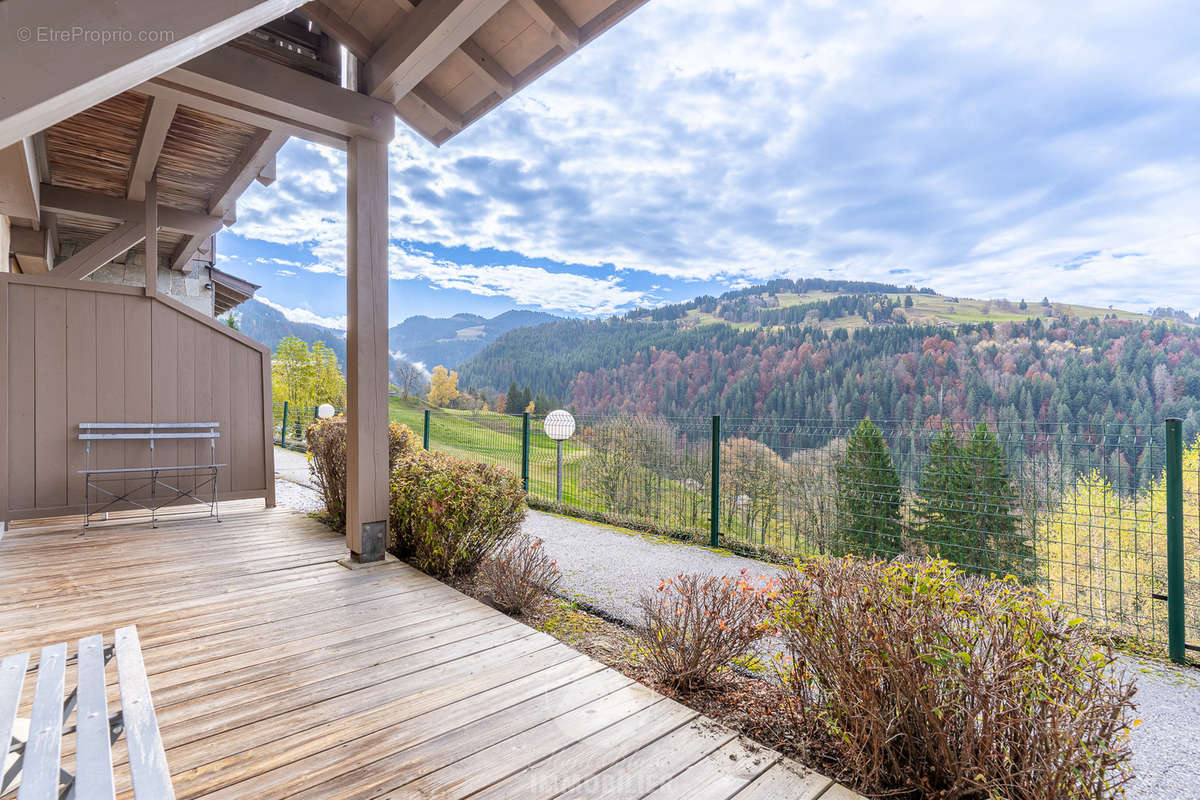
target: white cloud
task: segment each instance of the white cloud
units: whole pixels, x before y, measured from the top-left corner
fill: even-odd
[[[341,331],[345,331],[347,326],[347,316],[334,317],[322,316],[304,308],[292,308],[274,302],[261,294],[256,294],[254,299],[281,313],[292,322],[313,324],[335,329]]]
[[[1186,0],[1148,4],[978,0],[872,0],[866,3],[742,0],[716,6],[685,0],[654,0],[439,150],[401,126],[391,149],[391,238],[426,246],[511,252],[513,265],[465,265],[393,245],[392,276],[574,313],[600,314],[654,301],[621,277],[622,269],[655,273],[654,285],[710,278],[739,285],[781,275],[896,280],[895,273],[953,294],[988,296],[1044,295],[1099,304],[1200,306],[1200,284],[1194,277],[1200,219],[1200,167],[1193,136],[1200,123],[1200,19]],[[318,273],[345,274],[344,154],[312,145],[285,147],[274,187],[252,189],[239,205],[238,234],[272,243],[305,246],[313,259],[282,265]],[[569,268],[530,266],[538,258]]]
[[[624,308],[653,302],[653,298],[647,294],[624,287],[618,277],[598,278],[566,272],[554,272],[538,267],[515,265],[465,265],[434,257],[429,254],[393,245],[390,249],[389,274],[392,279],[401,280],[420,278],[437,288],[463,290],[476,295],[510,297],[516,304],[591,316],[613,314]]]

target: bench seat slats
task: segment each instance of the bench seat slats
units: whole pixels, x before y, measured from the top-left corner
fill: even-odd
[[[29,657],[28,652],[5,658],[0,664],[0,792],[4,790],[3,781],[4,776],[3,769],[4,756],[12,745],[14,728],[20,697]]]
[[[129,626],[117,630],[115,637],[116,657],[125,733],[129,757],[129,765],[135,796],[139,798],[160,798],[164,800],[175,800],[164,749],[156,719],[136,628]]]
[[[179,465],[160,467],[110,468],[99,469],[95,468],[76,471],[80,474],[140,473],[156,471],[162,473],[167,473],[173,470],[200,470],[216,468],[224,468],[229,465],[222,463],[215,464]]]
[[[106,694],[105,659],[102,635],[94,635],[79,641],[78,660],[78,702],[77,707],[75,796],[81,800],[111,800],[115,797],[110,731]]]
[[[57,800],[59,787],[65,681],[66,643],[42,648],[38,670],[38,676],[31,716],[29,738],[25,749],[22,780],[18,793],[18,800]]]
[[[79,440],[116,440],[120,441],[131,440],[157,440],[180,439],[213,439],[220,438],[220,432],[205,432],[187,433],[122,433],[98,434],[82,433],[78,435]]]

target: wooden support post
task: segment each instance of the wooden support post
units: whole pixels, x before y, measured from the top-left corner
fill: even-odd
[[[347,151],[347,489],[346,536],[352,559],[359,561],[376,561],[384,558],[389,508],[388,412],[387,402],[388,378],[388,174],[387,144],[356,136],[350,139]]]
[[[157,292],[158,258],[158,241],[157,237],[158,221],[157,186],[154,180],[145,182],[145,288],[146,296],[153,298]]]

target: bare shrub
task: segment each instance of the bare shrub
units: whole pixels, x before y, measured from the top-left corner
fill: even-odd
[[[773,583],[764,579],[755,584],[749,580],[745,569],[736,577],[695,574],[682,574],[663,581],[654,594],[643,593],[638,602],[643,622],[638,632],[642,663],[660,683],[686,692],[714,683],[717,675],[736,659],[744,657],[765,632],[765,620]]]
[[[555,562],[545,553],[542,540],[523,534],[495,551],[481,563],[479,574],[494,605],[506,613],[519,615],[538,607],[558,584],[561,576]]]
[[[340,531],[345,530],[346,496],[346,425],[344,417],[340,416],[330,419],[313,421],[306,430],[306,443],[310,464],[310,470],[326,507],[327,520],[331,526]],[[389,457],[391,468],[395,467],[401,457],[416,450],[419,445],[416,435],[405,425],[393,423],[389,425]]]
[[[1009,798],[1013,800],[1071,800],[1121,797],[1130,774],[1128,737],[1134,686],[1124,675],[1114,675],[1112,654],[1089,637],[1081,620],[1071,618],[1037,592],[1010,579],[996,582],[967,577],[943,561],[878,562],[844,559],[810,562],[784,576],[774,604],[773,625],[786,647],[776,666],[790,696],[794,738],[808,742],[813,755],[837,766],[838,776],[864,792],[903,798]]]

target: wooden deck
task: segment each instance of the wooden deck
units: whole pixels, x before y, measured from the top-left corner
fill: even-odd
[[[109,522],[81,536],[77,523],[27,524],[8,530],[0,544],[0,657],[67,640],[72,655],[79,638],[136,623],[178,798],[237,798],[636,798],[842,800],[856,795],[761,748],[558,642],[400,563],[351,571],[335,563],[347,552],[343,540],[318,523],[284,509],[263,510],[259,501],[226,505],[223,522],[176,518],[153,530],[141,522]],[[67,738],[63,766],[73,768],[73,741]],[[118,763],[127,760],[123,737],[113,749]],[[129,790],[128,772],[121,768],[119,789]],[[20,715],[28,717],[30,697],[24,699]],[[110,674],[110,693],[116,698],[115,674]]]

